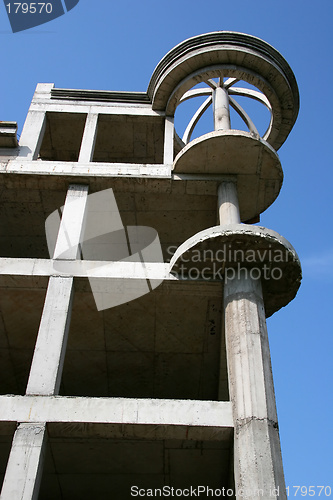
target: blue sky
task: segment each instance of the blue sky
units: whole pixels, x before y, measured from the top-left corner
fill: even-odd
[[[119,90],[145,91],[156,64],[171,48],[188,37],[215,30],[232,30],[259,36],[280,51],[292,68],[297,78],[301,100],[300,114],[293,131],[279,152],[285,177],[281,193],[275,203],[262,215],[261,224],[277,231],[289,240],[297,250],[303,265],[303,282],[296,300],[267,321],[270,341],[286,481],[289,486],[299,485],[310,486],[329,485],[333,488],[332,434],[330,427],[333,410],[332,397],[333,378],[332,373],[333,336],[332,315],[333,251],[332,218],[332,191],[333,181],[331,112],[333,105],[330,84],[332,80],[333,0],[264,0],[240,0],[233,2],[214,0],[207,2],[175,0],[163,1],[150,0],[113,2],[109,0],[80,0],[79,4],[67,14],[43,26],[13,35],[2,2],[0,8],[1,77],[0,82],[0,120],[16,120],[21,130],[37,82],[53,82],[56,87]]]

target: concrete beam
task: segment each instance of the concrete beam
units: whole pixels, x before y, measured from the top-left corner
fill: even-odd
[[[69,260],[74,260],[79,258],[81,237],[83,232],[86,213],[88,192],[88,186],[84,185],[73,184],[69,186],[62,215],[60,226],[54,251],[54,259]]]
[[[164,144],[164,164],[168,165],[172,165],[173,164],[174,156],[174,118],[172,117],[166,117],[165,120]]]
[[[169,264],[161,263],[145,263],[144,268],[140,262],[120,262],[90,261],[74,260],[76,261],[43,259],[28,259],[0,258],[0,276],[43,276],[66,277],[93,277],[122,279],[144,279],[155,280],[165,279],[174,281],[178,279],[175,276],[169,273]]]
[[[78,163],[88,163],[92,162],[94,154],[95,144],[97,136],[98,116],[100,116],[96,113],[88,113],[87,117],[83,137],[79,156]]]
[[[58,393],[60,385],[69,329],[70,323],[70,316],[73,298],[73,278],[67,278],[51,277],[49,282],[43,312],[36,343],[34,354],[27,386],[26,394],[34,394],[49,395]]]
[[[46,111],[34,111],[30,109],[24,124],[19,143],[20,148],[19,155],[20,159],[23,159],[29,161],[37,159],[43,139],[46,127]]]
[[[22,157],[18,159],[10,161],[6,167],[5,172],[13,174],[39,175],[52,176],[59,176],[88,177],[90,178],[95,176],[104,177],[113,177],[120,176],[150,178],[148,177],[163,178],[171,178],[171,166],[160,164],[142,164],[120,163],[83,163],[79,164],[74,162],[32,161],[22,161]]]
[[[37,500],[42,476],[42,472],[45,452],[46,432],[46,423],[21,423],[15,433],[0,498],[2,500]]]
[[[0,421],[22,421],[31,423],[41,421],[57,423],[56,422],[122,424],[186,426],[199,426],[217,428],[233,428],[231,402],[180,400],[119,398],[99,398],[39,396],[0,396],[0,402],[1,410]]]
[[[144,116],[154,116],[158,117],[165,116],[164,111],[153,111],[150,104],[128,103],[125,106],[123,103],[115,102],[111,102],[107,104],[104,102],[93,104],[89,101],[82,101],[54,99],[41,98],[32,102],[30,109],[34,111],[44,111],[66,113],[95,113],[113,115]]]
[[[73,277],[59,277],[51,276],[49,282],[42,317],[38,334],[26,392],[28,394],[52,395],[58,393],[60,385],[69,329],[73,297]],[[88,186],[70,185],[68,190],[55,248],[54,255],[66,260],[76,259],[78,256],[80,239],[83,228],[88,192]]]

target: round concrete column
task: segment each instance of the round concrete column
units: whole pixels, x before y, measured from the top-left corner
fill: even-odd
[[[278,429],[274,390],[271,366],[264,305],[260,279],[253,279],[248,269],[243,268],[242,270],[228,269],[225,274],[224,295],[225,329],[230,397],[233,405],[234,427],[234,461],[236,498],[250,500],[261,498],[268,500],[273,498],[286,499],[286,494]]]
[[[286,499],[286,495],[277,419],[274,390],[261,280],[252,278],[250,269],[243,267],[241,261],[238,267],[225,269],[224,286],[225,331],[228,366],[229,392],[233,406],[234,428],[234,472],[236,492],[236,498],[251,500],[262,498],[266,499],[277,498]],[[240,224],[240,217],[236,182],[221,182],[218,191],[218,207],[220,224]]]
[[[226,224],[238,224],[241,222],[240,217],[237,189],[236,183],[227,181],[229,182],[223,182],[219,185],[218,190],[218,207],[219,221],[221,225]]]
[[[213,92],[213,97],[214,119],[214,124],[215,130],[231,130],[230,115],[229,102],[229,98],[227,90],[220,86],[218,86]]]

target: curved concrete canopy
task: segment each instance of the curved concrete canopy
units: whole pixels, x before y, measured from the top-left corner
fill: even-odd
[[[195,269],[197,274],[204,280],[217,279],[232,279],[240,270],[245,269],[250,273],[253,268],[254,278],[261,277],[266,314],[267,318],[286,305],[296,296],[302,277],[301,265],[296,251],[286,239],[274,231],[263,227],[243,224],[236,224],[232,225],[216,226],[198,233],[186,241],[177,249],[170,262],[170,272],[188,274],[191,280],[191,269]]]
[[[178,154],[175,159],[173,168],[175,173],[208,174],[223,174],[227,176],[234,176],[237,183],[238,196],[241,220],[246,221],[256,217],[267,209],[276,199],[280,191],[283,180],[283,172],[278,155],[270,145],[259,137],[255,137],[248,132],[233,130],[224,131],[220,130],[208,133],[188,143]]]
[[[152,100],[153,109],[164,111],[171,117],[174,113],[181,95],[194,85],[216,72],[221,65],[228,69],[228,75],[239,77],[255,85],[267,96],[273,106],[273,123],[265,138],[276,150],[281,146],[289,134],[297,118],[299,107],[299,94],[296,79],[289,65],[277,50],[267,43],[257,37],[235,32],[221,31],[200,35],[186,40],[175,47],[162,59],[155,69],[148,87],[148,94]],[[204,76],[199,77],[202,71]]]

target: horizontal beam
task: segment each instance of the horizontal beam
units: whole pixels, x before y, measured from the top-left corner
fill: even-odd
[[[121,262],[89,261],[75,260],[71,261],[65,260],[39,259],[11,258],[0,258],[0,275],[5,276],[50,276],[88,278],[141,279],[160,279],[177,280],[174,276],[169,273],[169,264],[161,263],[149,263],[143,264],[140,262]]]
[[[112,102],[107,103],[105,102],[95,102],[68,100],[52,100],[43,98],[41,99],[34,99],[29,110],[36,111],[67,113],[96,113],[106,115],[120,115],[141,116],[164,117],[165,113],[162,111],[158,111],[152,110],[150,103],[141,104],[139,103],[128,103]]]
[[[98,398],[47,396],[10,396],[0,396],[0,405],[1,409],[0,422],[18,422],[35,423],[39,422],[62,423],[126,424],[145,425],[160,425],[225,428],[233,428],[232,408],[230,402],[218,401],[204,401],[182,400],[116,398]]]
[[[0,173],[23,174],[33,175],[62,176],[69,175],[75,177],[89,176],[104,177],[104,178],[121,176],[130,177],[140,177],[145,178],[149,177],[162,178],[171,178],[171,166],[160,164],[143,164],[121,163],[84,163],[47,161],[29,161],[21,157],[11,161],[0,169]]]

